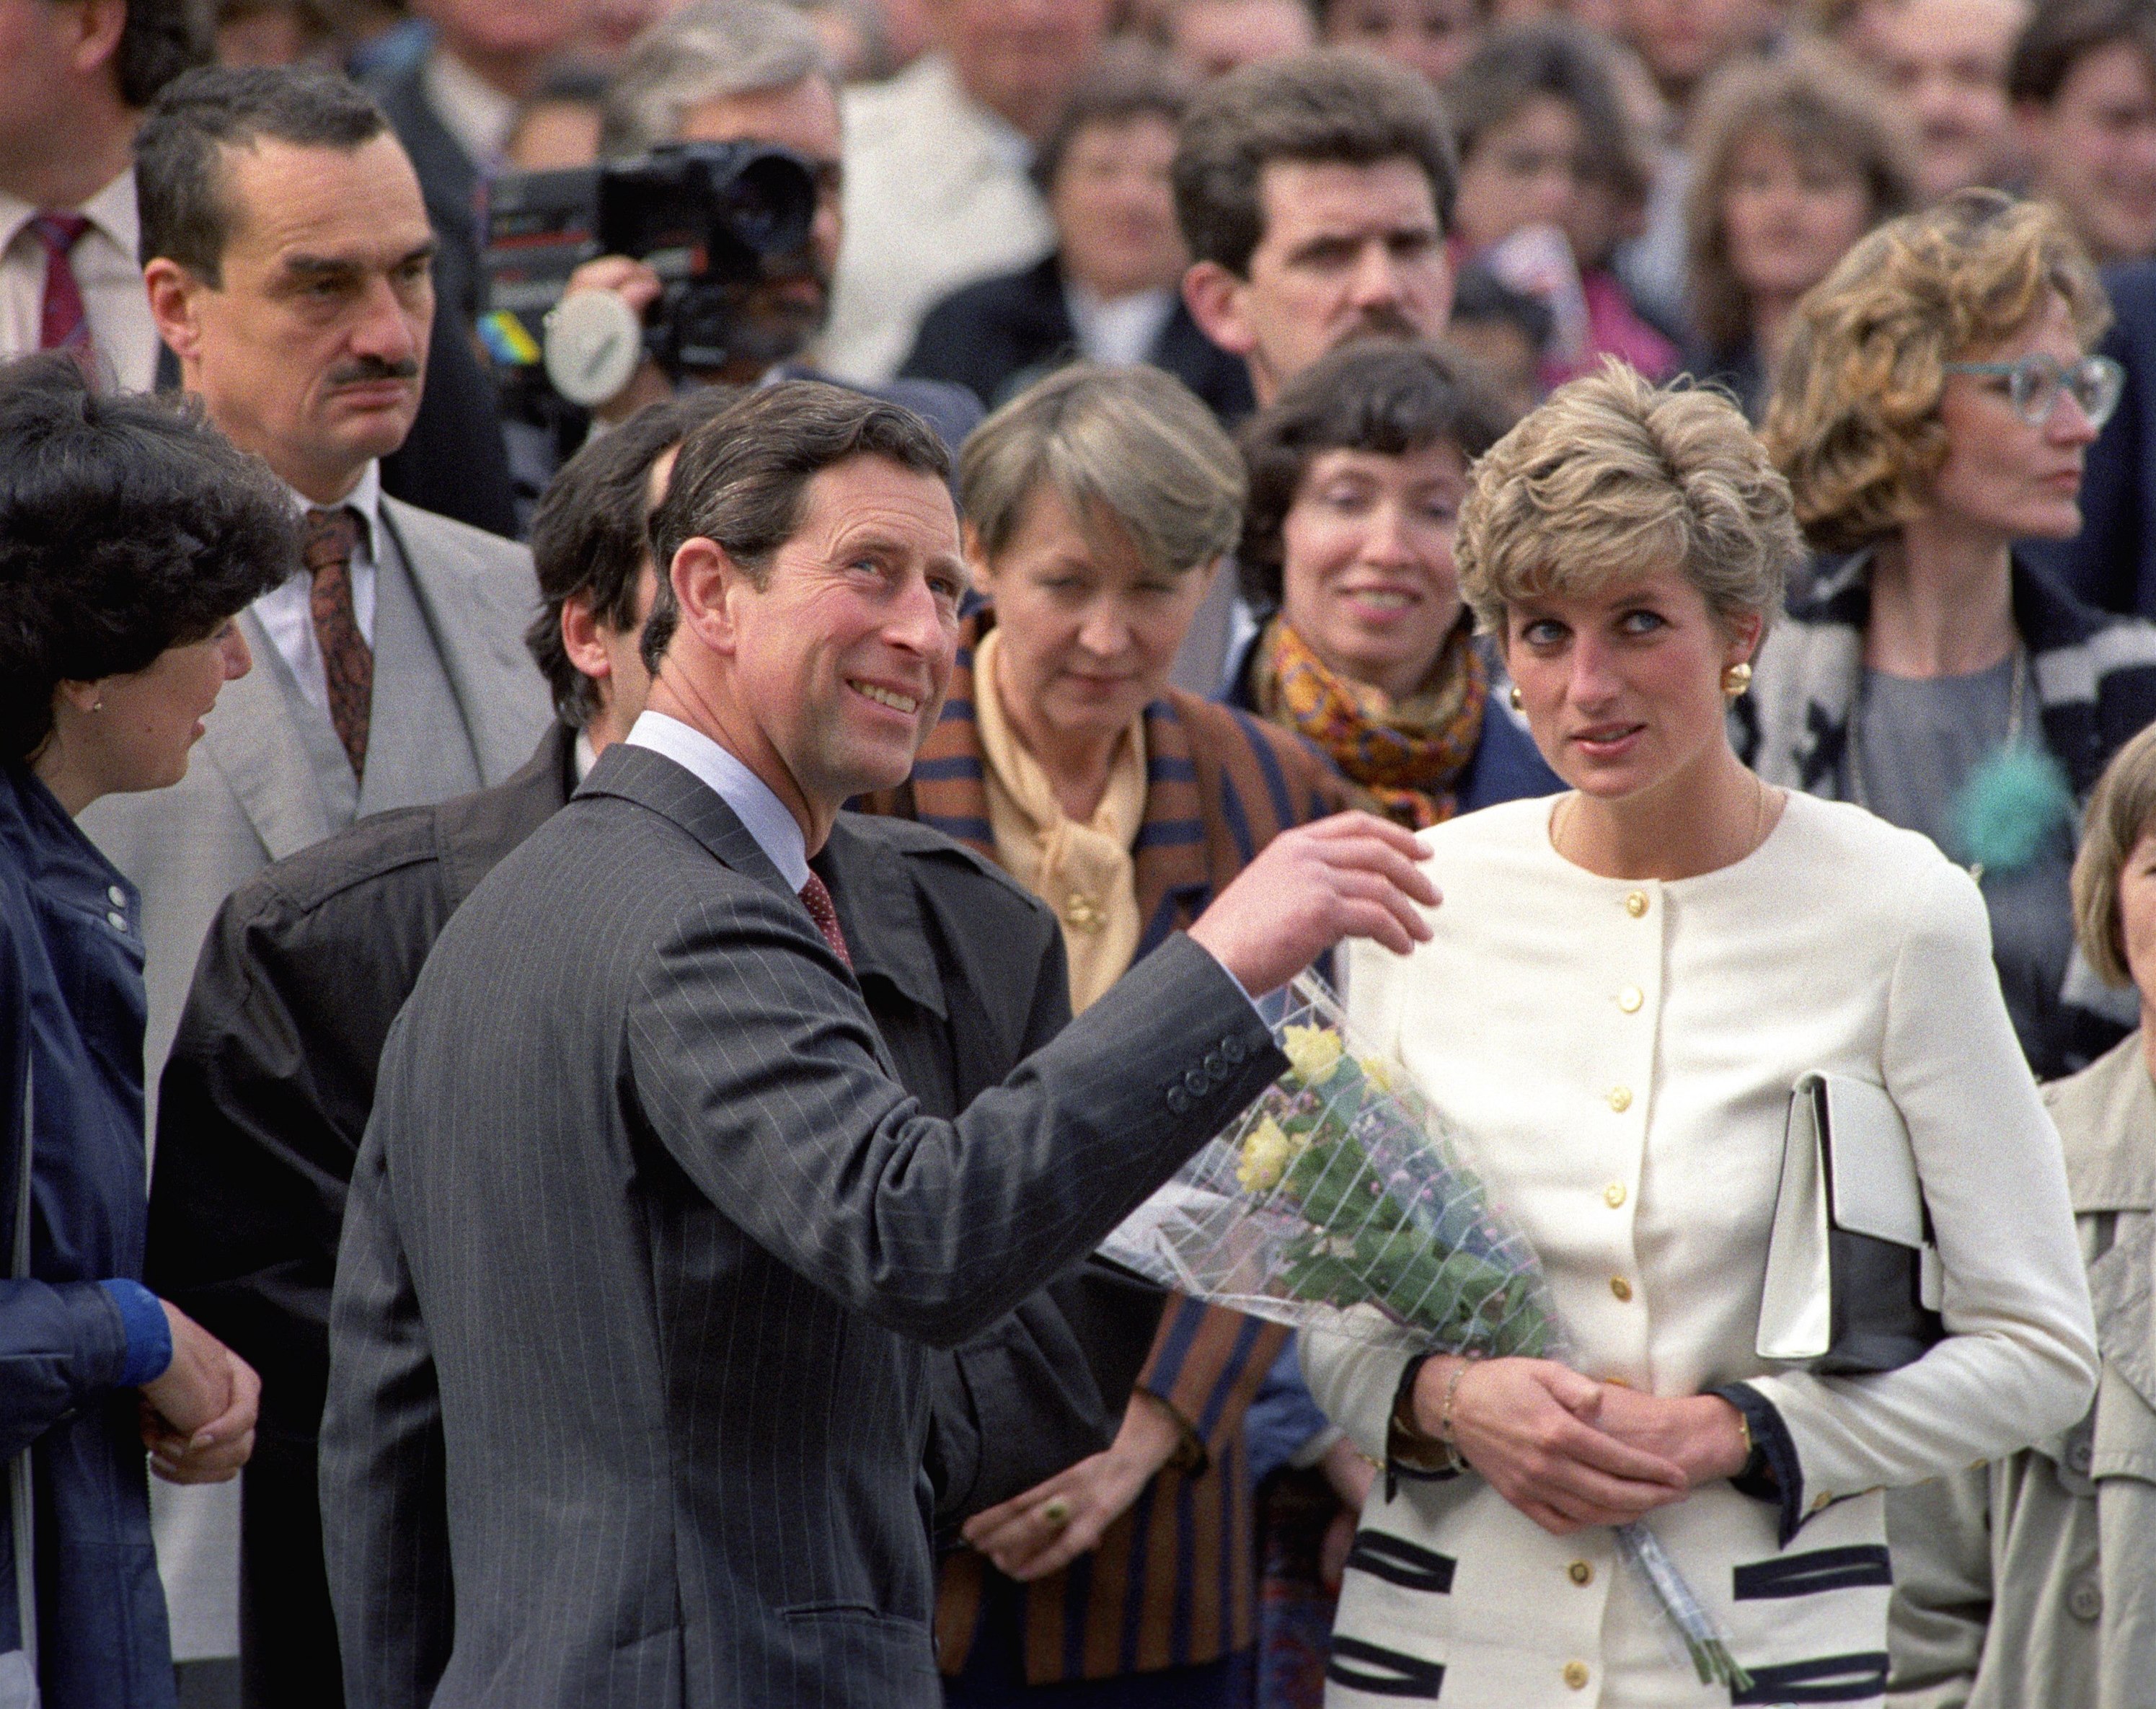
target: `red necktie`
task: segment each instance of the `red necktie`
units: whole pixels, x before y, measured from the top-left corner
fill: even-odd
[[[830,949],[850,970],[853,965],[830,894],[824,880],[812,870],[798,895]]]
[[[351,577],[351,560],[359,534],[359,517],[349,506],[331,510],[309,509],[303,528],[302,557],[311,578],[311,614],[322,656],[332,724],[351,762],[356,779],[362,779],[371,717],[372,652],[358,625]]]
[[[47,265],[42,305],[38,347],[42,350],[65,350],[84,362],[90,353],[90,331],[80,289],[69,259],[72,249],[91,225],[86,216],[74,213],[42,213],[29,220],[28,228],[47,251]]]

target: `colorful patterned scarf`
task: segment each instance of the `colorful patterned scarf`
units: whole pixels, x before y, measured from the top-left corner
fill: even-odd
[[[1471,621],[1465,615],[1449,637],[1423,690],[1398,703],[1378,690],[1332,671],[1282,618],[1274,618],[1260,637],[1254,680],[1260,713],[1297,731],[1318,747],[1384,815],[1414,830],[1448,819],[1458,810],[1455,785],[1478,748],[1488,690],[1488,671],[1472,638]]]

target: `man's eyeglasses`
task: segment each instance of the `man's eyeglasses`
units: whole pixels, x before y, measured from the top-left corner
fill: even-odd
[[[2092,427],[2101,429],[2113,413],[2121,398],[2125,375],[2121,364],[2109,357],[2096,354],[2065,367],[2046,354],[2033,353],[2012,362],[1947,362],[1945,372],[2007,380],[2007,394],[2015,410],[2028,424],[2041,428],[2048,423],[2062,392],[2070,393]]]

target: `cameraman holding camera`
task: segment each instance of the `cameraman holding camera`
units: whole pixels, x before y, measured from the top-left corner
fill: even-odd
[[[627,54],[604,91],[601,152],[612,160],[681,142],[752,142],[783,148],[798,157],[815,177],[815,205],[806,241],[789,257],[765,257],[762,277],[745,290],[728,321],[725,366],[710,370],[684,368],[681,381],[752,385],[771,379],[829,377],[795,359],[824,327],[840,241],[841,126],[838,98],[813,28],[801,13],[772,0],[700,0],[644,33]],[[966,388],[939,382],[902,380],[863,389],[921,414],[954,454],[983,411]],[[609,291],[643,321],[661,300],[663,283],[651,265],[610,254],[584,263],[568,278],[564,303],[585,292]],[[590,406],[598,422],[611,424],[673,392],[675,383],[654,357],[646,355],[619,392]]]

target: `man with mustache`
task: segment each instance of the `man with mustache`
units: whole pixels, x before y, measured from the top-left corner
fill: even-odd
[[[1316,51],[1252,65],[1205,86],[1184,116],[1172,171],[1177,218],[1193,259],[1182,284],[1189,315],[1214,345],[1245,362],[1258,407],[1268,406],[1287,382],[1338,345],[1359,336],[1439,337],[1450,315],[1454,285],[1444,244],[1456,189],[1456,164],[1445,116],[1429,82],[1414,71],[1358,51]],[[1185,637],[1173,680],[1193,692],[1214,695],[1256,627],[1235,596],[1235,577],[1220,576]]]
[[[148,1003],[146,1085],[157,1086],[206,931],[227,894],[262,867],[382,808],[429,803],[501,782],[525,762],[551,718],[547,686],[521,643],[537,592],[526,549],[383,495],[377,462],[403,443],[418,408],[434,305],[430,270],[434,243],[413,169],[375,104],[344,79],[279,71],[202,69],[166,87],[137,136],[136,169],[146,295],[159,333],[211,421],[238,445],[264,459],[304,516],[304,563],[238,619],[257,667],[219,701],[184,783],[152,795],[111,798],[84,815],[83,827],[141,891]],[[236,1501],[228,1496],[159,1503],[157,1541],[182,1658],[236,1655]]]

